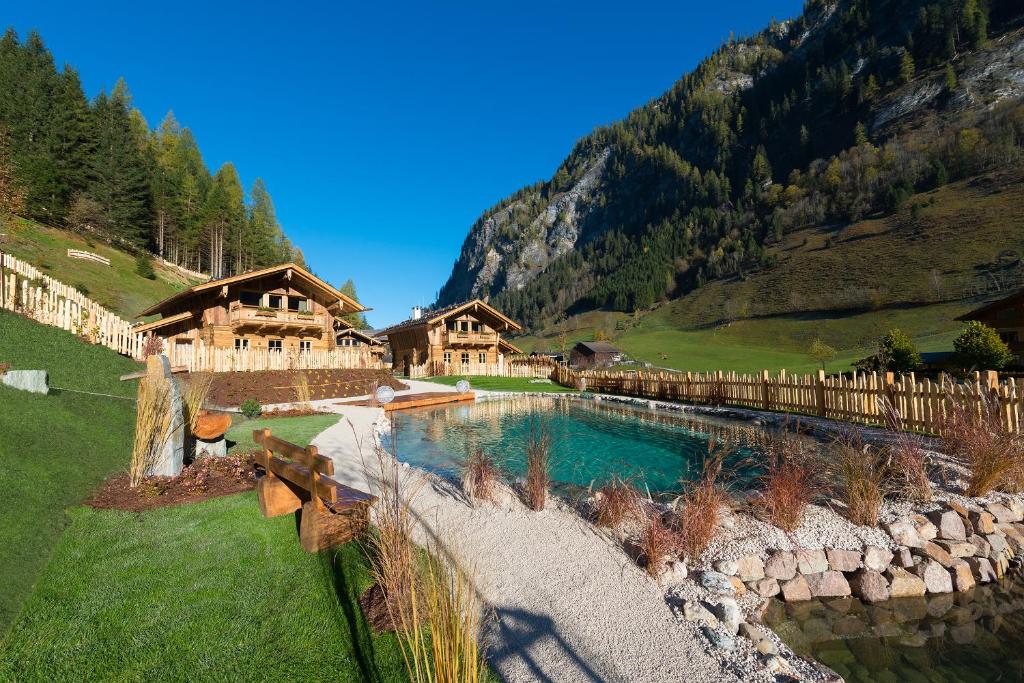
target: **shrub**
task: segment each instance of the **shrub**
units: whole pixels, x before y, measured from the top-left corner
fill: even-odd
[[[953,404],[948,411],[941,430],[945,451],[960,458],[969,471],[966,494],[973,497],[982,496],[997,488],[1019,491],[1024,483],[1024,437],[1008,431],[1002,422],[998,402],[991,399],[984,399],[978,410],[960,403]]]
[[[921,357],[913,341],[901,330],[894,328],[887,333],[880,341],[879,352],[882,367],[886,370],[894,372],[910,372],[921,366]]]
[[[146,336],[143,346],[143,354],[144,358],[148,358],[149,356],[162,354],[164,350],[164,342],[161,337],[154,335]]]
[[[805,508],[813,499],[818,490],[818,481],[803,445],[795,436],[782,432],[769,445],[766,471],[761,478],[761,496],[754,506],[765,520],[785,531],[792,532],[800,525]]]
[[[537,421],[531,422],[527,446],[526,461],[527,468],[525,488],[526,500],[529,507],[535,511],[540,511],[544,509],[550,482],[550,457],[551,437],[545,426]]]
[[[729,450],[728,444],[712,439],[709,443],[708,452],[704,459],[702,475],[698,480],[690,484],[679,500],[681,507],[677,520],[679,549],[683,556],[693,561],[698,560],[713,539],[720,520],[720,508],[728,503],[728,496],[719,483],[724,465],[724,459]]]
[[[657,578],[662,574],[665,568],[665,557],[679,551],[679,538],[675,531],[665,524],[660,512],[652,511],[645,521],[640,540],[640,548],[646,571],[650,576]]]
[[[954,340],[954,347],[958,364],[965,369],[996,370],[1000,369],[1012,361],[1013,355],[1006,343],[1000,338],[998,332],[992,328],[978,321],[970,321],[961,335]]]
[[[479,500],[491,500],[493,496],[498,470],[492,458],[481,449],[477,448],[470,453],[463,466],[463,490],[469,498]]]
[[[642,511],[638,493],[634,487],[626,481],[617,478],[598,489],[595,498],[595,522],[599,527],[616,528],[626,520],[638,518]]]
[[[157,277],[151,260],[149,256],[143,252],[140,252],[135,259],[135,268],[136,274],[144,278],[153,280]]]
[[[240,407],[240,412],[248,418],[253,419],[262,414],[262,408],[258,401],[250,398],[243,402]]]
[[[878,522],[878,517],[885,494],[885,488],[889,472],[885,453],[869,445],[863,443],[857,434],[852,433],[837,440],[832,446],[825,460],[825,465],[829,478],[834,483],[836,496],[847,506],[847,518],[856,525],[876,526]]]

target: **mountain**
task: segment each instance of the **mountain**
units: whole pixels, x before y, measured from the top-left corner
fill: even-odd
[[[614,318],[672,305],[659,317],[678,327],[698,327],[767,316],[857,311],[957,301],[1023,280],[1021,231],[999,207],[1014,209],[1024,195],[1024,179],[1009,170],[1021,161],[1024,136],[1024,10],[1016,0],[840,0],[809,0],[801,16],[723,45],[661,96],[580,140],[550,180],[525,187],[485,212],[472,226],[450,276],[437,295],[438,307],[471,297],[485,297],[538,333],[566,318],[597,310]],[[963,222],[954,206],[967,195],[980,195],[998,207]],[[844,256],[858,262],[853,270],[843,268]],[[972,260],[960,262],[957,248]],[[922,249],[932,240],[941,248]]]

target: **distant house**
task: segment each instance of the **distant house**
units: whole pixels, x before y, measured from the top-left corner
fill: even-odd
[[[340,348],[358,348],[363,347],[367,349],[374,360],[383,360],[386,350],[384,342],[372,336],[371,331],[364,332],[353,328],[340,329],[336,336],[336,346]]]
[[[979,321],[995,329],[1014,355],[1016,364],[1024,363],[1024,289],[1002,299],[995,301],[961,316],[956,320],[967,321]]]
[[[570,354],[571,364],[580,367],[592,367],[617,363],[624,357],[621,351],[607,342],[595,341],[591,342],[578,342]]]
[[[286,263],[208,282],[190,287],[142,311],[140,316],[161,315],[159,319],[135,327],[134,332],[159,335],[172,349],[200,344],[217,349],[285,351],[327,351],[336,348],[336,331],[352,326],[343,319],[344,314],[368,310],[353,299],[294,263]]]
[[[506,355],[523,353],[501,336],[505,333],[521,331],[521,326],[482,300],[477,299],[426,313],[416,306],[410,319],[381,331],[378,335],[386,335],[391,348],[393,369],[409,375],[413,367],[429,366],[427,374],[446,374],[448,369],[476,375],[481,366],[498,364]]]

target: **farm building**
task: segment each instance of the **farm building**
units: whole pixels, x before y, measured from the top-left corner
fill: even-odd
[[[409,376],[413,367],[427,367],[430,374],[447,374],[446,369],[456,368],[467,374],[479,374],[481,368],[502,363],[506,355],[522,353],[519,349],[502,338],[502,334],[521,331],[521,326],[482,300],[479,299],[424,313],[419,307],[413,308],[413,317],[378,333],[388,337],[392,355],[392,368]]]
[[[159,335],[172,348],[199,344],[218,349],[284,351],[326,351],[336,348],[337,331],[352,327],[340,317],[348,313],[369,310],[356,301],[293,262],[194,285],[140,312],[140,316],[161,315],[160,319],[134,327],[135,332]]]
[[[575,345],[570,355],[572,365],[579,367],[592,367],[620,362],[624,356],[621,351],[607,342],[594,341],[592,342],[580,342]]]
[[[1016,364],[1024,363],[1024,290],[1020,290],[1014,294],[986,305],[961,316],[956,320],[967,321],[979,321],[995,329],[1014,355]]]

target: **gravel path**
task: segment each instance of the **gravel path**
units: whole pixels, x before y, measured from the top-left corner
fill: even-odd
[[[664,592],[616,546],[567,509],[552,508],[540,513],[528,511],[510,494],[502,495],[500,504],[472,507],[457,489],[435,477],[414,499],[412,508],[420,523],[421,542],[431,539],[460,560],[473,566],[480,595],[494,611],[486,630],[489,662],[505,681],[727,681],[768,679],[766,672],[737,665],[737,659],[712,649],[695,628],[678,621],[665,601]],[[379,408],[334,405],[330,408],[344,416],[340,422],[319,435],[313,443],[335,462],[335,479],[365,490],[375,490],[366,466],[373,458],[371,445],[384,415]]]

